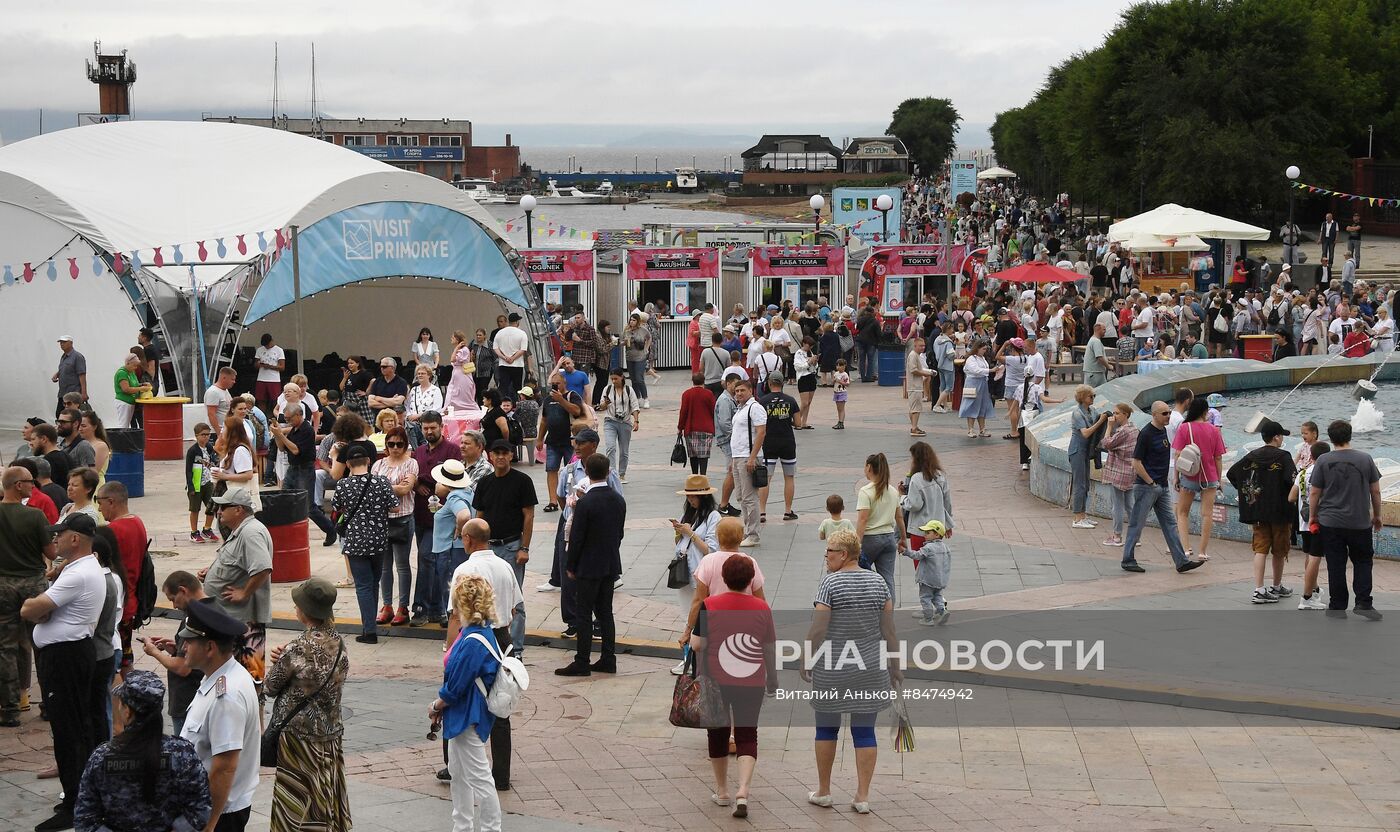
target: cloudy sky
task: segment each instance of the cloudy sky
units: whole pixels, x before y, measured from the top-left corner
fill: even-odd
[[[1051,65],[1099,43],[1128,3],[1123,0],[977,0],[880,0],[778,4],[713,0],[703,4],[614,0],[507,2],[420,0],[242,0],[231,2],[66,0],[8,5],[0,45],[0,110],[96,110],[96,91],[82,73],[96,37],[110,50],[129,49],[139,71],[133,99],[138,112],[201,111],[261,115],[271,110],[273,41],[280,42],[282,111],[298,116],[310,111],[310,42],[316,41],[318,95],[323,113],[344,116],[463,117],[490,124],[749,126],[747,132],[811,122],[883,124],[901,99],[921,95],[949,96],[969,124],[989,123],[997,112],[1028,100]]]

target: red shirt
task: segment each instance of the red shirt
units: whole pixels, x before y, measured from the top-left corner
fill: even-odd
[[[109,522],[108,526],[116,537],[125,585],[127,599],[135,599],[136,586],[148,541],[147,532],[141,519],[134,515],[127,515]],[[123,606],[122,624],[129,624],[134,617],[136,604],[129,600]]]
[[[726,591],[704,599],[701,615],[703,623],[697,622],[696,633],[706,639],[706,671],[719,685],[763,687],[766,683],[764,647],[777,641],[771,609],[766,602],[751,595]]]
[[[678,422],[678,430],[684,433],[715,433],[714,412],[716,402],[713,393],[704,386],[692,386],[683,393],[680,400]]]
[[[1344,355],[1347,357],[1362,357],[1367,354],[1370,339],[1366,334],[1356,329],[1354,329],[1347,334],[1343,342],[1344,348]]]
[[[36,486],[32,490],[28,501],[28,505],[41,511],[50,525],[57,524],[59,519],[59,512],[52,499]]]

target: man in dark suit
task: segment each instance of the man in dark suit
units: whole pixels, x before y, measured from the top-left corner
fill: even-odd
[[[1335,245],[1339,228],[1332,213],[1328,211],[1320,229],[1319,240],[1321,248],[1320,257],[1330,262],[1334,259]]]
[[[573,663],[554,672],[561,676],[590,676],[591,672],[616,673],[613,603],[614,581],[621,573],[620,545],[624,531],[626,503],[622,496],[608,485],[609,461],[605,455],[594,453],[585,460],[584,467],[589,480],[587,490],[575,503],[568,539],[566,567],[568,577],[574,582],[576,595],[577,651]],[[589,664],[595,616],[601,644],[599,661]]]

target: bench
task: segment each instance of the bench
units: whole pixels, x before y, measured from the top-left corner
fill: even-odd
[[[1076,363],[1056,363],[1048,365],[1048,370],[1051,375],[1059,378],[1065,381],[1070,381],[1073,377],[1077,377],[1082,381],[1083,370],[1082,364]]]
[[[1136,374],[1138,362],[1136,360],[1128,361],[1117,360],[1112,362],[1116,373],[1116,377],[1120,377],[1127,374]]]

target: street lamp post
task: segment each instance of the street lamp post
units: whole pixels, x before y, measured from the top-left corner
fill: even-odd
[[[532,213],[537,204],[537,198],[530,194],[526,194],[521,197],[520,204],[525,213],[527,232],[527,248],[533,248],[532,223]]]
[[[1285,261],[1291,266],[1296,256],[1296,248],[1299,241],[1294,228],[1294,210],[1296,189],[1295,184],[1301,173],[1299,166],[1291,165],[1285,169],[1285,176],[1290,180],[1289,189],[1289,199],[1288,230],[1293,236],[1295,243],[1291,246],[1285,246],[1286,257]]]
[[[882,242],[888,243],[888,212],[893,208],[893,199],[887,194],[881,194],[876,197],[875,204],[876,209],[879,210],[882,216]]]
[[[818,242],[816,235],[820,232],[820,223],[821,211],[825,204],[825,200],[821,194],[814,194],[809,201],[809,205],[813,211],[814,221],[814,243]]]

